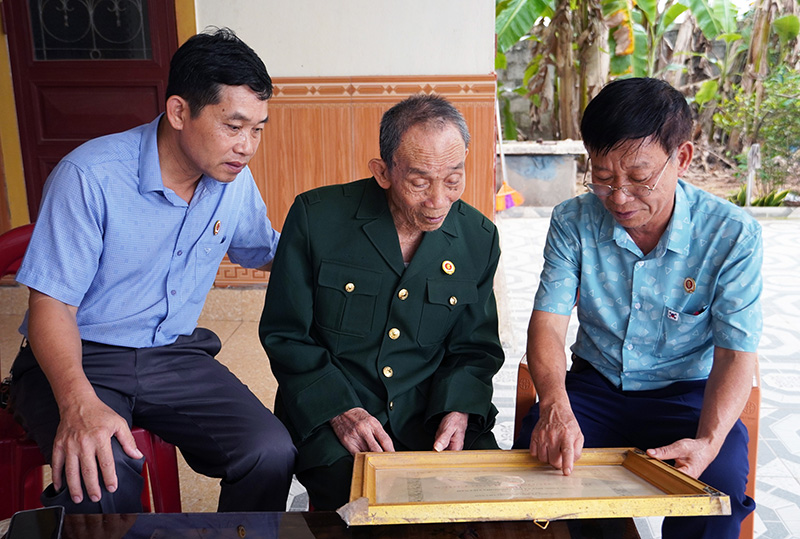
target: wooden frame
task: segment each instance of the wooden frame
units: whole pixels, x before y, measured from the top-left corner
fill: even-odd
[[[350,502],[338,511],[348,525],[360,525],[501,520],[530,520],[545,522],[564,519],[663,516],[730,515],[730,501],[728,496],[658,460],[647,457],[641,450],[629,448],[585,449],[571,476],[565,477],[548,465],[537,461],[525,450],[513,450],[441,452],[360,453],[356,455],[351,488]],[[417,501],[399,501],[395,499],[398,482],[390,487],[382,487],[381,481],[420,481],[421,477],[434,501],[426,501],[421,489],[412,491]],[[496,484],[484,490],[485,477],[509,478],[509,470],[515,474],[514,479],[530,485],[516,496],[506,484]],[[447,474],[459,474],[463,477],[472,477],[471,489],[453,488],[446,478]],[[622,485],[629,495],[609,495],[607,491],[612,483]],[[577,488],[584,494],[568,494]],[[496,499],[495,493],[502,493],[503,500]],[[541,494],[530,495],[530,488]],[[610,481],[605,478],[610,475],[616,476]]]

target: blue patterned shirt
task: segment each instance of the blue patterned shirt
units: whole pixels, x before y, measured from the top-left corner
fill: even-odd
[[[71,152],[56,166],[46,182],[39,217],[27,252],[17,276],[17,281],[69,305],[78,306],[77,320],[82,340],[135,348],[165,345],[193,331],[223,256],[227,253],[232,261],[246,267],[261,267],[272,260],[279,236],[267,217],[265,204],[247,166],[233,182],[225,184],[203,175],[189,204],[162,183],[157,146],[157,129],[161,115],[152,122],[130,130],[89,141]],[[27,317],[19,331],[27,335]]]
[[[534,304],[536,310],[569,315],[577,299],[579,328],[572,352],[589,362],[610,381],[624,390],[648,390],[663,387],[675,381],[705,379],[711,370],[714,346],[755,353],[760,337],[762,318],[760,305],[762,250],[761,228],[757,221],[739,208],[680,180],[676,189],[674,211],[666,230],[656,247],[646,256],[594,195],[585,194],[564,202],[554,209],[544,253],[545,262]]]

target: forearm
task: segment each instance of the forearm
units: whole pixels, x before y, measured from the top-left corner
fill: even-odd
[[[714,354],[714,363],[706,385],[703,404],[696,438],[707,442],[717,452],[722,445],[730,430],[740,415],[746,403],[751,390],[757,357],[757,353],[742,352],[716,347]]]
[[[77,308],[65,304],[51,297],[31,289],[29,304],[28,339],[39,364],[50,384],[57,402],[62,412],[64,408],[96,395],[82,368],[82,346],[76,319]]]
[[[566,366],[565,344],[566,332],[569,321],[569,316],[560,315],[534,310],[528,327],[527,358],[530,373],[541,405],[547,406],[559,403],[568,404],[568,398],[565,386]]]

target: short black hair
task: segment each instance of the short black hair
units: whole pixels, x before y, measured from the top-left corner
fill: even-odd
[[[440,127],[450,124],[457,128],[465,144],[465,148],[469,147],[470,135],[465,120],[461,114],[447,99],[435,94],[415,94],[391,107],[383,116],[381,121],[379,140],[381,158],[390,171],[394,165],[393,159],[404,135],[411,127],[420,124],[429,124]]]
[[[680,92],[664,81],[652,78],[628,78],[614,81],[606,85],[586,107],[581,123],[581,133],[584,144],[589,151],[605,155],[620,144],[630,140],[645,139],[649,137],[658,142],[667,154],[671,154],[681,144],[691,138],[692,124],[691,112],[685,98]]]
[[[192,36],[176,51],[171,60],[166,97],[177,95],[187,100],[192,116],[196,116],[207,105],[218,103],[221,85],[236,86],[247,85],[262,100],[267,100],[272,96],[273,88],[271,79],[264,64],[255,52],[228,28],[208,28],[205,32]]]

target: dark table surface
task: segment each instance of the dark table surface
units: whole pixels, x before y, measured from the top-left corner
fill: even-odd
[[[204,538],[314,539],[342,538],[365,539],[399,538],[404,539],[426,538],[443,539],[447,538],[470,539],[490,538],[495,539],[536,538],[594,538],[603,539],[639,537],[633,519],[553,521],[544,530],[531,521],[385,525],[381,526],[355,526],[348,528],[335,512],[289,513],[206,513],[103,515],[69,515],[65,517],[62,538],[67,539],[112,539]]]

